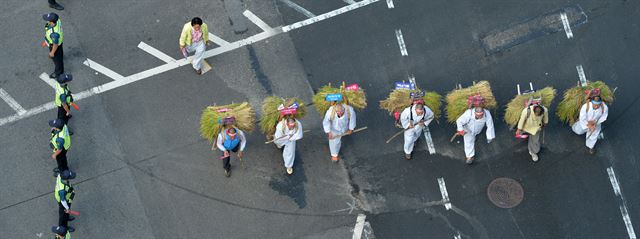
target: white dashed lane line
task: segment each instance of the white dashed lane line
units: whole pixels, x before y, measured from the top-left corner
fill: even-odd
[[[404,40],[402,33],[400,29],[396,29],[395,32],[398,43],[401,53],[402,56],[408,56],[408,54]]]
[[[390,9],[394,8],[394,5],[393,0],[386,0],[388,8]]]
[[[608,167],[607,171],[614,193],[618,197],[620,206],[619,206],[622,217],[630,239],[635,239],[637,238],[629,215],[625,199],[622,193],[618,180],[612,167]]]
[[[576,66],[576,67],[579,77],[579,81],[582,87],[587,85],[587,81],[586,76],[584,72],[583,66],[581,65],[580,65]]]
[[[450,210],[452,206],[450,202],[444,179],[444,178],[441,177],[437,179],[438,181],[439,187],[441,192],[442,200],[445,204],[444,205],[447,210]]]
[[[569,39],[573,38],[573,34],[571,29],[569,19],[568,21],[567,14],[563,12],[560,15],[561,20],[563,24],[564,29],[567,37]]]

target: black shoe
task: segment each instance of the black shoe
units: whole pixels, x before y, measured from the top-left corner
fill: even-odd
[[[61,5],[57,3],[53,4],[49,4],[49,7],[57,10],[64,10],[64,7]]]
[[[50,78],[55,80],[56,78],[57,80],[58,74],[54,73],[53,73],[52,72],[49,76]]]
[[[75,232],[75,228],[70,226],[68,226],[67,230],[68,228],[68,232]]]
[[[225,177],[230,177],[231,173],[230,170],[225,170]]]
[[[75,220],[75,217],[73,216],[69,216],[68,220],[66,221],[71,221]]]

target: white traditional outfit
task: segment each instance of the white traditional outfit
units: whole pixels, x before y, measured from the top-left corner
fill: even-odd
[[[576,134],[581,135],[586,133],[586,145],[589,149],[593,149],[597,141],[600,134],[602,128],[601,123],[607,120],[608,114],[608,106],[603,102],[601,103],[601,107],[597,109],[593,109],[593,103],[589,102],[582,106],[580,112],[578,121],[573,124],[572,129]],[[595,122],[595,129],[592,133],[589,129],[588,126],[589,121]]]
[[[475,109],[467,109],[456,121],[457,127],[457,131],[464,131],[465,133],[463,137],[464,139],[464,144],[465,154],[467,158],[471,158],[475,156],[475,144],[476,136],[481,133],[486,124],[487,127],[486,134],[486,138],[488,142],[489,142],[495,138],[495,132],[492,117],[489,111],[483,108],[484,114],[483,118],[476,119],[475,114]]]
[[[296,141],[303,138],[303,131],[301,122],[295,119],[296,126],[292,129],[288,129],[286,120],[282,120],[281,122],[277,124],[275,133],[274,138],[276,139],[274,142],[278,148],[284,147],[283,154],[284,165],[288,168],[292,168],[295,160],[295,155]]]
[[[423,115],[418,116],[415,109],[414,105],[406,108],[402,111],[400,116],[401,126],[405,129],[404,134],[404,151],[406,155],[410,155],[413,150],[415,142],[419,139],[424,130],[434,118],[434,114],[431,109],[424,105],[424,111]],[[424,126],[418,123],[424,119]],[[410,125],[413,125],[413,128],[409,129]]]
[[[344,114],[340,117],[338,116],[334,105],[330,107],[325,114],[323,121],[323,128],[325,133],[331,133],[334,137],[333,139],[329,139],[329,144],[330,152],[332,157],[338,157],[341,146],[341,137],[335,137],[345,133],[350,130],[354,130],[356,126],[356,115],[353,107],[343,104],[342,105],[344,109]]]

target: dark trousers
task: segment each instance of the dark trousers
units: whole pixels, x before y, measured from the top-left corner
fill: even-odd
[[[223,168],[228,171],[231,168],[230,163],[231,154],[228,155],[230,156],[222,158],[223,164]],[[232,152],[237,152],[239,149],[240,144],[238,144],[235,148],[230,151]],[[222,153],[224,157],[224,152],[222,152]]]
[[[64,206],[60,203],[58,203],[59,209],[59,213],[58,226],[63,226],[66,228],[68,228],[69,214],[66,213],[65,210]],[[68,204],[69,207],[72,205]]]
[[[54,52],[54,56],[52,59],[54,63],[55,67],[54,74],[57,75],[64,73],[63,53],[63,44],[60,44],[57,49],[55,53]],[[49,48],[49,51],[51,51],[52,47],[51,45]]]
[[[61,173],[65,170],[68,170],[67,155],[66,157],[67,151],[68,150],[62,149],[62,151],[56,158],[57,166],[59,170],[60,174]]]
[[[56,4],[56,0],[48,0],[48,3],[51,4]]]
[[[57,118],[59,119],[62,119],[65,125],[67,125],[68,128],[68,121],[70,117],[66,115],[66,113],[65,109],[61,106],[59,107],[58,108]]]

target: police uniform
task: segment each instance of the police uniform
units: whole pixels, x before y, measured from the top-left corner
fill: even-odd
[[[70,207],[75,195],[74,188],[70,184],[69,180],[76,178],[76,174],[68,170],[66,170],[61,173],[57,175],[56,180],[54,191],[54,197],[58,205],[59,209],[59,216],[58,225],[69,229],[73,228],[68,225],[68,222],[74,220],[75,218],[69,216],[67,212],[70,208]]]
[[[47,23],[44,28],[45,28],[45,41],[49,49],[50,53],[56,44],[57,48],[52,59],[54,63],[55,67],[54,72],[49,76],[55,80],[60,74],[64,73],[63,52],[63,34],[62,24],[57,14],[53,13],[49,13],[44,15],[43,14],[43,19],[48,22],[56,22],[55,26],[51,26]]]
[[[62,119],[57,119],[49,121],[49,125],[54,128],[51,133],[50,146],[55,154],[59,150],[61,151],[56,156],[56,160],[57,164],[58,172],[62,172],[68,170],[68,166],[66,154],[69,149],[71,145],[71,139],[68,128],[64,123]]]
[[[67,110],[70,110],[71,105],[73,98],[67,84],[69,82],[72,80],[72,75],[68,74],[61,74],[56,78],[55,91],[55,97],[54,102],[58,109],[57,118],[62,119],[65,125],[68,125],[68,120],[71,118],[71,114],[67,115]]]

